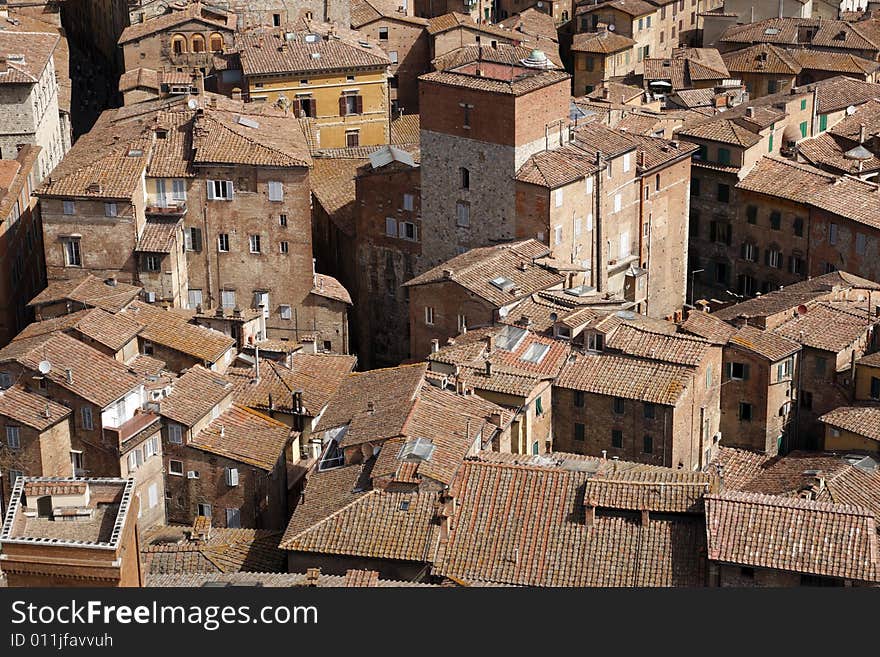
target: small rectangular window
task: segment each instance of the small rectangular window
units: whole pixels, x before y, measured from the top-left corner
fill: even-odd
[[[75,201],[65,200],[63,202],[63,214],[67,215],[71,215],[75,214]]]
[[[282,227],[287,227],[288,223],[288,216],[285,214],[280,214],[279,217],[279,222]]]
[[[105,203],[104,206],[105,212],[105,216],[110,217],[117,217],[117,203]]]
[[[168,436],[168,440],[170,444],[182,444],[182,426],[178,424],[173,423],[169,423],[167,429]]]
[[[426,325],[434,325],[434,307],[426,306],[424,310],[425,320]]]
[[[234,308],[236,304],[235,295],[235,290],[221,290],[221,304],[224,309],[230,310]]]
[[[615,429],[611,431],[611,446],[614,448],[622,448],[622,439],[623,435],[621,430]]]
[[[211,518],[212,514],[212,505],[207,503],[199,503],[197,509],[198,515],[204,517]]]
[[[386,217],[386,235],[392,237],[397,237],[397,222],[395,218],[391,217]]]
[[[403,196],[403,209],[407,211],[414,211],[414,194],[405,193]]]
[[[93,424],[93,420],[92,411],[91,407],[85,406],[81,408],[81,421],[83,429],[87,430],[91,430],[94,428]]]
[[[579,407],[580,408],[584,407],[585,403],[585,395],[583,391],[574,391],[574,403],[575,407]]]
[[[229,252],[230,246],[229,235],[225,233],[220,233],[218,236],[218,252]]]
[[[458,201],[456,205],[456,225],[459,227],[470,227],[470,204],[463,201]]]
[[[268,190],[269,200],[273,202],[279,202],[283,201],[284,194],[283,193],[283,185],[281,182],[273,181],[268,181]]]
[[[645,435],[643,438],[643,453],[649,454],[653,454],[653,437],[649,435]]]
[[[171,459],[173,460],[169,460],[169,466],[168,470],[169,474],[174,475],[183,476],[183,471],[184,465],[182,461]]]
[[[741,421],[752,421],[752,404],[745,402],[739,402],[739,417]]]
[[[279,244],[281,254],[288,254],[289,250],[289,242],[285,241],[281,241]]]
[[[6,426],[6,440],[8,448],[15,450],[20,449],[21,444],[20,441],[20,426]]]
[[[250,253],[255,254],[261,253],[261,235],[249,235],[249,247]]]
[[[645,402],[643,405],[643,414],[645,419],[655,419],[656,409],[654,403]]]
[[[574,423],[574,440],[578,442],[583,442],[585,439],[585,425],[582,423]]]
[[[279,313],[281,319],[286,320],[290,320],[292,317],[292,309],[290,305],[281,305]]]
[[[615,414],[623,414],[625,411],[625,400],[620,397],[615,397],[613,400],[613,410]]]

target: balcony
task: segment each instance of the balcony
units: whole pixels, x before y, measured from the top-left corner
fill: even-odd
[[[187,210],[187,204],[186,199],[173,198],[168,195],[155,195],[151,194],[146,196],[146,203],[145,212],[147,215],[158,216],[177,217],[185,215]]]
[[[105,426],[103,429],[104,441],[121,447],[124,443],[146,430],[157,431],[160,418],[157,414],[150,412],[137,412],[134,416],[117,427]]]

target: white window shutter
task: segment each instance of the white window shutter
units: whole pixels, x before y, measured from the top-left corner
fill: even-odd
[[[231,200],[234,196],[233,183],[232,181],[225,181],[226,189],[226,196],[227,200]]]
[[[406,226],[405,222],[399,222],[398,227],[398,236],[401,238],[406,238]]]
[[[386,217],[386,235],[391,236],[397,236],[397,231],[396,220],[391,217]]]
[[[207,183],[207,196],[209,200],[215,200],[214,181],[208,179]]]

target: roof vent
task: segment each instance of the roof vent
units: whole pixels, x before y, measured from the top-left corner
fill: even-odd
[[[304,40],[308,43],[315,43],[320,40],[320,36],[318,34],[310,33],[305,35]],[[288,38],[288,35],[292,35],[292,33],[288,33],[284,35],[287,40],[291,40],[291,38]]]
[[[315,53],[311,53],[311,58],[314,59],[320,59],[321,57],[321,53],[317,52],[313,52]]]
[[[564,293],[570,296],[577,297],[583,297],[591,295],[595,292],[595,288],[587,285],[581,285],[564,290]]]
[[[502,291],[508,291],[514,288],[515,284],[509,279],[503,276],[499,276],[494,278],[489,281],[491,285]]]

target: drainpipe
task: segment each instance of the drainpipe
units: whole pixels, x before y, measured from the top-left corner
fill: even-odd
[[[602,195],[602,172],[606,171],[607,165],[603,160],[603,156],[600,150],[596,155],[596,162],[598,170],[595,175],[594,204],[594,237],[595,245],[593,257],[594,271],[593,275],[594,283],[597,292],[603,292],[605,287],[604,282],[604,277],[608,274],[604,272],[604,265],[605,261],[603,255],[604,250],[602,246],[602,222],[601,209],[602,203],[601,199]]]

